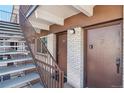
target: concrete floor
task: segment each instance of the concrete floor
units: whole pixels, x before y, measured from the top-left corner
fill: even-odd
[[[67,83],[64,83],[64,88],[74,88],[72,86]]]

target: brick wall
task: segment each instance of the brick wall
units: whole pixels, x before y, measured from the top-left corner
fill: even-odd
[[[83,53],[82,55],[83,51],[83,45],[82,47],[83,43],[83,33],[82,28],[78,27],[76,28],[75,29],[75,34],[71,34],[70,31],[72,30],[68,30],[67,33],[67,82],[74,87],[83,87]]]

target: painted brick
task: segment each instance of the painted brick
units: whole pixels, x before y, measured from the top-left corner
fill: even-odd
[[[75,34],[71,34],[70,31],[72,30],[68,30],[67,33],[67,82],[74,87],[79,88],[79,87],[83,87],[83,58],[82,60],[83,56],[83,33],[82,28],[78,27],[76,28],[75,29]]]

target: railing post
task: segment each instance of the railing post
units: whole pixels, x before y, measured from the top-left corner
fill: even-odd
[[[64,86],[64,72],[62,70],[61,75],[61,80],[62,84],[61,82],[61,88],[65,87]]]

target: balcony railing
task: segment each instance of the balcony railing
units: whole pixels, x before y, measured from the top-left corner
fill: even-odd
[[[17,23],[17,14],[11,12],[3,11],[5,10],[0,10],[0,21],[10,22]]]

